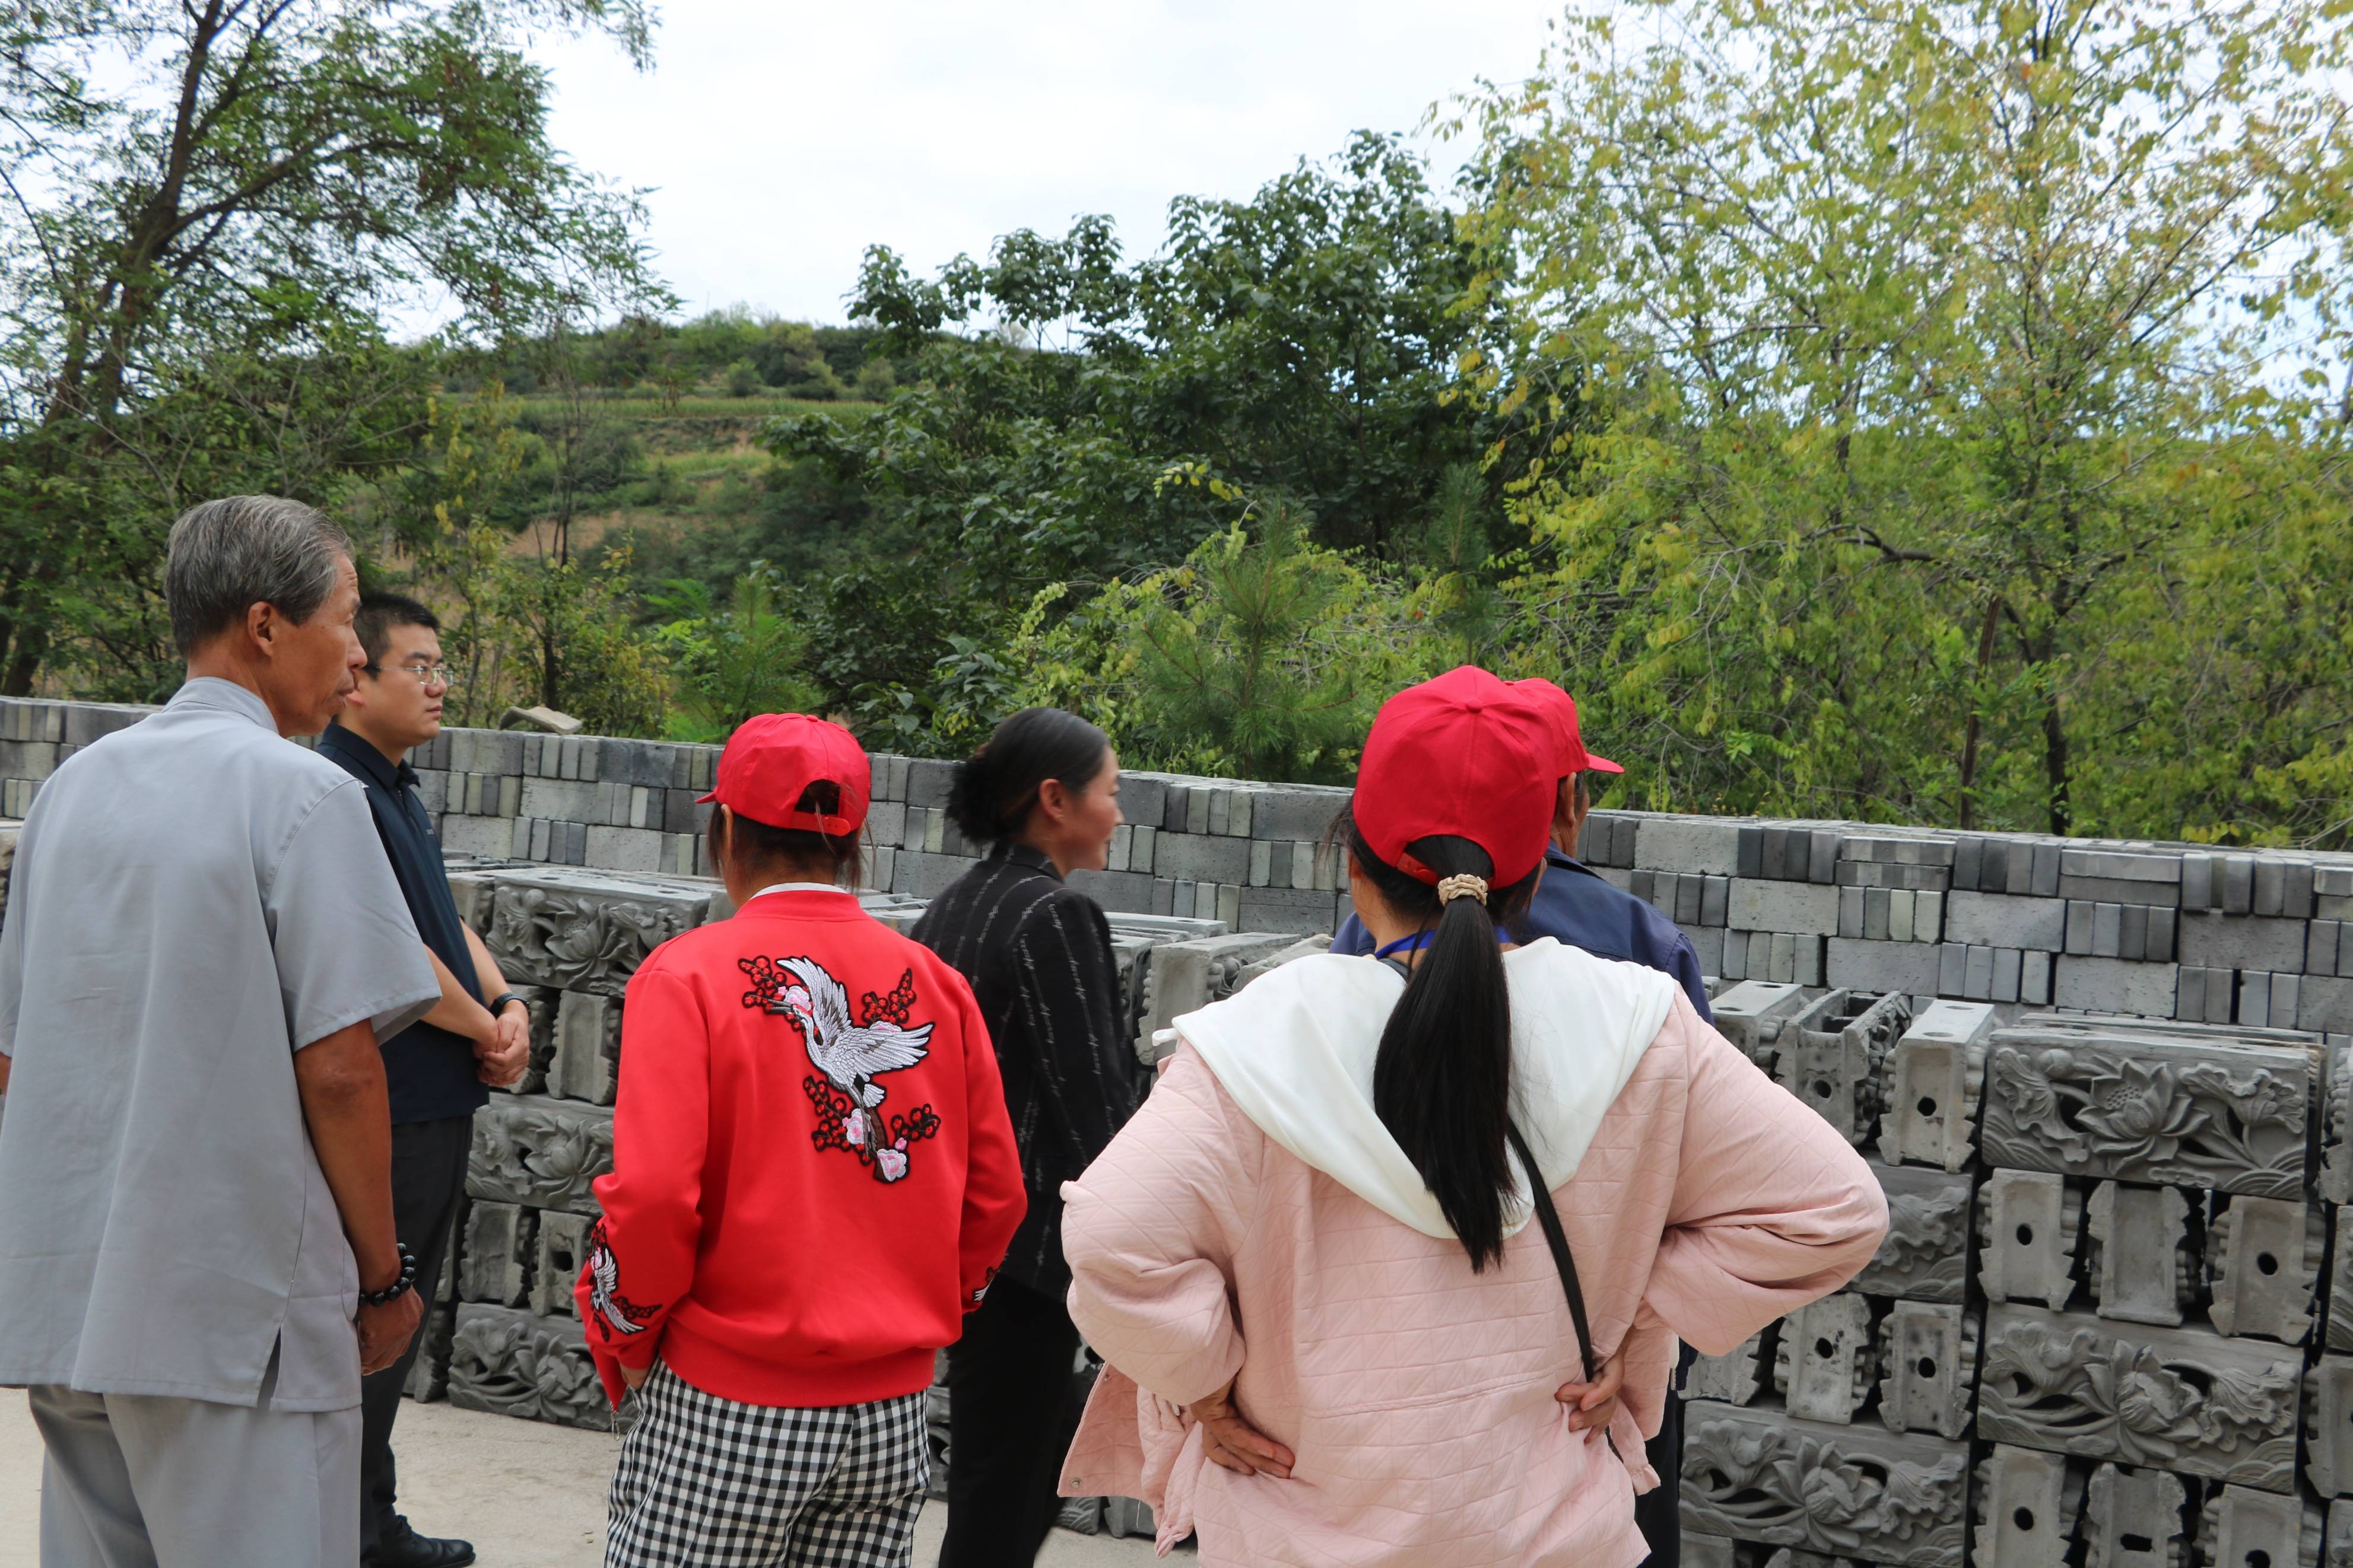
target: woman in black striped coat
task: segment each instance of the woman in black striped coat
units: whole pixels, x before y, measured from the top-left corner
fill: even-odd
[[[1106,920],[1098,903],[1063,882],[1069,871],[1103,868],[1120,814],[1118,763],[1101,729],[1060,709],[1029,709],[1008,718],[958,770],[948,810],[968,839],[990,846],[985,860],[932,901],[912,933],[969,980],[994,1043],[1021,1158],[1029,1208],[994,1284],[950,1353],[949,1510],[941,1568],[1031,1564],[1057,1511],[1056,1478],[1079,1414],[1070,1395],[1079,1340],[1064,1302],[1071,1277],[1060,1249],[1061,1184],[1079,1175],[1135,1110],[1134,1042],[1120,1037],[1120,987]]]

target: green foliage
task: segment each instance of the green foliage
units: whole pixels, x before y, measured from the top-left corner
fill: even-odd
[[[751,396],[762,387],[763,382],[759,372],[749,359],[738,359],[728,367],[725,376],[725,386],[728,395],[740,398]]]
[[[2257,668],[2340,667],[2341,586],[2246,659],[2248,614],[2276,592],[2243,572],[2249,552],[2341,530],[2342,428],[2330,356],[2348,318],[2346,23],[2331,6],[2232,4],[2128,16],[2081,0],[2030,11],[1994,0],[1803,0],[1774,7],[1706,0],[1683,12],[1600,8],[1580,16],[1536,78],[1469,100],[1461,123],[1480,135],[1472,235],[1494,263],[1482,288],[1514,321],[1512,355],[1492,370],[1503,405],[1545,418],[1575,402],[1594,416],[1512,474],[1511,506],[1546,552],[1517,587],[1616,756],[1641,761],[1625,787],[1645,803],[2104,832],[2247,832],[2242,771],[2275,780],[2279,804],[2340,764],[2348,687],[2313,687],[2289,702],[2301,722],[2248,726]],[[2289,807],[2300,833],[2342,833],[2342,809],[2311,798]],[[2177,761],[2162,783],[2135,755],[2159,731]],[[2232,678],[2157,697],[2189,668]],[[2186,759],[2229,752],[2231,780]]]
[[[736,579],[726,608],[716,608],[707,585],[696,580],[673,580],[654,606],[672,617],[653,634],[652,644],[668,659],[678,705],[669,718],[670,738],[707,742],[721,742],[752,714],[812,710],[815,691],[797,672],[807,632],[779,608],[776,573],[763,560]]]
[[[579,717],[591,733],[655,737],[664,733],[668,690],[662,658],[633,623],[634,596],[627,552],[614,552],[593,569],[581,563],[503,555],[491,568],[485,602],[494,684],[502,678],[530,701]]]
[[[1386,585],[1338,552],[1310,543],[1300,519],[1279,509],[1265,515],[1254,533],[1239,524],[1201,542],[1184,563],[1131,583],[1115,583],[1059,619],[1062,591],[1040,595],[1015,647],[1016,662],[1029,671],[1018,701],[1069,707],[1103,725],[1128,764],[1229,776],[1345,783],[1373,713],[1391,689],[1431,671],[1421,663],[1436,645],[1415,635]]]
[[[643,61],[649,18],[636,0],[520,0],[495,5],[423,0],[163,8],[97,3],[11,8],[0,24],[0,180],[17,209],[0,258],[0,690],[23,693],[49,665],[74,678],[117,669],[132,689],[154,685],[153,584],[163,531],[178,505],[222,490],[277,489],[331,503],[411,425],[396,410],[423,402],[411,361],[384,348],[375,321],[428,291],[455,303],[457,335],[488,339],[551,311],[660,299],[632,234],[638,205],[574,168],[544,138],[546,77],[522,51],[534,32],[605,30]],[[227,387],[232,406],[216,413],[209,399]]]
[[[828,591],[828,626],[859,647],[852,685],[821,674],[829,699],[929,731],[930,689],[955,632],[1001,649],[1019,608],[1048,584],[1139,578],[1175,564],[1227,526],[1228,510],[1199,488],[1160,483],[1172,464],[1206,464],[1258,497],[1282,498],[1317,543],[1396,556],[1419,538],[1437,482],[1451,468],[1477,467],[1501,430],[1482,400],[1450,397],[1459,356],[1490,341],[1491,320],[1467,298],[1479,268],[1417,160],[1387,137],[1364,135],[1329,167],[1303,164],[1243,202],[1176,199],[1166,253],[1129,264],[1105,218],[1083,218],[1061,239],[1022,231],[998,240],[986,262],[959,258],[933,280],[915,279],[889,249],[871,248],[852,309],[880,330],[898,385],[881,412],[859,423],[805,416],[772,426],[772,449],[868,494],[877,513],[871,548],[916,582],[912,596],[928,607],[913,626],[864,618],[898,610],[900,594]]]

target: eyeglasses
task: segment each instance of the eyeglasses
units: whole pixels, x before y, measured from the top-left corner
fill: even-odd
[[[413,677],[424,687],[438,686],[446,690],[454,685],[452,668],[445,664],[431,664],[417,663],[391,666]],[[373,675],[382,675],[385,667],[371,664],[364,667],[367,672]]]

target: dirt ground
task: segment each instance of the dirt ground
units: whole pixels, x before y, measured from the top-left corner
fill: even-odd
[[[439,1403],[404,1405],[396,1435],[404,1510],[427,1533],[463,1536],[476,1543],[483,1568],[595,1568],[600,1563],[606,1493],[617,1444],[612,1436],[463,1410]],[[37,1568],[41,1446],[21,1391],[0,1389],[0,1568]],[[1039,1568],[1144,1568],[1154,1562],[1150,1542],[1085,1537],[1057,1530],[1039,1559]],[[937,1503],[927,1506],[919,1524],[914,1563],[927,1566],[936,1560],[944,1511]]]

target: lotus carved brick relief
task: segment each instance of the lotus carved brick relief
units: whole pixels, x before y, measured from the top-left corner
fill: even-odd
[[[2297,1048],[2113,1037],[2020,1028],[1997,1033],[1989,1057],[1981,1146],[1988,1160],[2001,1166],[2293,1198],[2302,1194],[2312,1076],[2311,1058]]]
[[[541,1097],[494,1097],[475,1116],[467,1184],[469,1194],[476,1199],[596,1215],[601,1212],[591,1189],[592,1181],[613,1169],[612,1111],[608,1109]]]
[[[1689,1411],[1683,1466],[1683,1519],[1688,1530],[1912,1568],[1957,1568],[1963,1558],[1968,1449],[1966,1445],[1863,1427],[1826,1426],[1771,1414],[1711,1405]]]
[[[2293,1489],[2301,1357],[2284,1347],[2185,1331],[2117,1326],[2092,1318],[2010,1305],[1993,1310],[1988,1321],[1981,1370],[1978,1434],[1982,1438],[2137,1466],[2150,1465],[2279,1492]]]
[[[457,1310],[448,1388],[450,1404],[462,1407],[606,1431],[613,1426],[612,1411],[597,1378],[579,1323],[574,1319],[546,1318],[500,1307],[463,1304]]]
[[[501,881],[486,942],[509,978],[564,989],[618,994],[651,949],[699,921],[701,912],[691,900],[668,897],[623,883],[603,887],[553,879]]]

